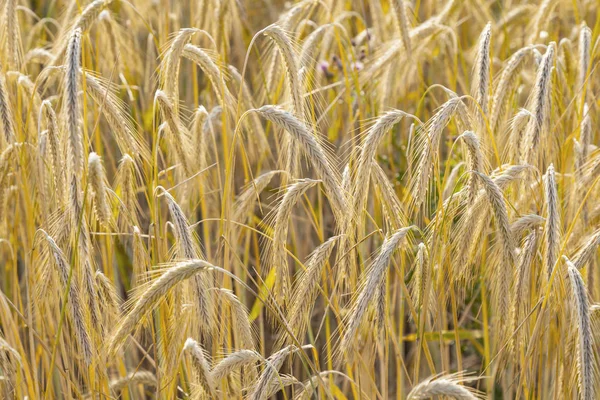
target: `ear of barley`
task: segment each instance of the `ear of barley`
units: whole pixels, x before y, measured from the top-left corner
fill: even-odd
[[[512,235],[514,239],[520,238],[523,232],[537,228],[543,225],[546,219],[536,214],[528,214],[519,218],[511,224],[510,228]]]
[[[102,111],[103,114],[112,130],[118,146],[123,154],[128,153],[143,160],[150,160],[150,155],[146,146],[144,138],[141,135],[135,123],[127,113],[127,110],[122,102],[113,92],[113,86],[88,71],[85,73],[86,85],[86,91]]]
[[[355,337],[358,332],[359,327],[365,316],[368,308],[375,296],[377,288],[385,279],[389,261],[394,251],[405,238],[412,227],[398,229],[386,239],[380,249],[379,253],[368,270],[362,278],[362,288],[357,298],[352,307],[349,318],[346,325],[340,347],[340,353],[345,354],[350,348]]]
[[[29,116],[28,129],[32,132],[28,134],[32,136],[35,132],[36,122],[34,119],[35,111],[40,109],[41,104],[42,100],[34,82],[26,75],[18,73],[17,85],[24,93],[26,100],[27,107],[31,106],[28,112]]]
[[[448,0],[438,14],[432,18],[437,22],[443,23],[447,21],[452,15],[452,14],[457,12],[461,5],[461,2],[458,0]]]
[[[302,350],[293,345],[290,345],[273,354],[267,359],[265,360],[264,369],[259,378],[249,398],[251,400],[264,400],[268,398],[271,390],[273,382],[278,380],[279,374],[279,370],[288,356],[296,352]]]
[[[124,154],[119,163],[116,179],[116,185],[119,197],[124,208],[119,211],[120,228],[124,230],[130,230],[132,226],[139,226],[139,220],[138,216],[141,208],[137,199],[136,188],[137,188],[138,176],[136,164],[133,158],[129,154]]]
[[[220,288],[218,290],[221,295],[227,302],[231,308],[233,324],[235,327],[238,335],[236,340],[239,340],[239,347],[246,348],[254,348],[255,346],[254,334],[249,320],[248,311],[244,305],[236,295],[231,290]]]
[[[149,371],[138,370],[129,374],[125,377],[111,380],[109,386],[114,392],[118,392],[130,385],[136,385],[141,384],[149,386],[157,386],[157,380],[155,374]]]
[[[534,117],[529,120],[526,130],[524,143],[525,147],[522,151],[522,155],[521,163],[526,164],[535,164],[534,159],[539,153],[540,140],[544,135],[548,133],[548,129],[551,105],[551,97],[552,81],[551,76],[552,66],[554,62],[555,49],[556,45],[553,41],[548,47],[541,61],[536,78],[535,86],[533,91],[530,110]]]
[[[474,62],[473,81],[471,88],[471,94],[477,103],[481,107],[481,111],[476,110],[480,128],[482,132],[485,127],[483,116],[481,114],[482,111],[484,117],[488,112],[488,96],[490,81],[490,47],[492,34],[490,21],[488,22],[479,37],[478,49],[475,64]]]
[[[319,27],[309,34],[304,40],[300,54],[300,58],[299,65],[306,68],[310,71],[314,68],[314,57],[316,52],[318,48],[318,43],[333,25],[329,24],[326,24]]]
[[[351,189],[351,170],[350,163],[347,163],[343,170],[341,182],[341,187],[344,193],[348,195],[348,194]]]
[[[355,203],[354,210],[358,218],[362,213],[369,189],[369,182],[371,178],[371,170],[374,158],[378,147],[385,134],[396,124],[400,122],[405,117],[410,116],[406,113],[399,110],[393,110],[382,115],[368,131],[362,146],[357,167],[354,176],[354,182],[353,195]]]
[[[319,179],[323,181],[324,187],[337,221],[343,221],[346,202],[345,197],[342,191],[337,174],[333,170],[331,163],[322,147],[315,138],[308,128],[299,119],[277,107],[268,105],[260,108],[257,111],[262,117],[285,129],[291,135],[292,139],[300,145],[304,153],[314,168]]]
[[[194,113],[193,121],[190,133],[194,143],[194,147],[193,152],[197,160],[196,169],[201,170],[207,166],[206,158],[207,146],[208,145],[205,134],[204,127],[208,120],[209,114],[204,106],[199,106]]]
[[[69,211],[71,218],[71,235],[79,250],[78,261],[82,270],[82,277],[85,295],[94,327],[100,327],[100,319],[92,273],[89,232],[87,222],[82,217],[83,207],[82,193],[80,189],[80,180],[83,174],[83,137],[80,125],[80,116],[79,85],[81,62],[81,29],[77,28],[72,31],[67,47],[65,79],[63,90],[63,98],[64,115],[68,136],[69,203]]]
[[[179,102],[179,86],[180,58],[186,45],[194,34],[198,32],[198,29],[187,28],[182,28],[176,35],[172,41],[164,57],[164,64],[160,70],[161,80],[164,90],[169,97],[176,110]]]
[[[409,25],[407,13],[405,4],[403,0],[392,0],[392,6],[396,19],[398,27],[404,47],[405,52],[410,55],[412,48],[411,41],[409,31]]]
[[[294,109],[294,113],[299,120],[303,120],[304,114],[304,110],[302,98],[303,91],[299,79],[299,68],[297,58],[297,56],[292,48],[291,41],[282,28],[275,24],[273,24],[263,30],[262,33],[273,41],[282,56],[286,69],[289,88],[293,101]]]
[[[13,143],[6,147],[0,154],[0,221],[7,221],[8,219],[4,212],[5,195],[5,191],[8,191],[9,181],[9,173],[11,169],[11,164],[12,158],[17,149],[21,148],[21,144],[17,143]]]
[[[96,214],[100,222],[106,227],[110,226],[112,215],[107,194],[107,186],[105,173],[100,156],[94,152],[90,152],[88,159],[88,181],[92,189],[92,194],[94,201]]]
[[[493,212],[502,251],[502,258],[500,271],[494,275],[493,288],[495,300],[498,305],[498,316],[504,315],[508,315],[510,302],[509,296],[512,280],[512,276],[515,263],[514,242],[509,222],[508,214],[503,194],[500,188],[492,179],[485,175],[474,171],[482,182],[485,191],[491,208]]]
[[[434,116],[430,119],[422,130],[423,136],[421,139],[421,151],[417,160],[417,167],[415,171],[415,176],[412,180],[411,189],[415,209],[419,207],[424,203],[431,177],[431,169],[438,150],[441,133],[452,117],[460,107],[464,107],[464,105],[459,97],[453,97],[440,107]]]
[[[49,101],[46,100],[41,103],[41,113],[46,120],[48,147],[50,158],[50,164],[52,165],[54,185],[56,189],[58,197],[61,201],[64,201],[65,168],[61,142],[57,117]]]
[[[51,64],[53,60],[54,56],[51,52],[45,49],[41,48],[35,48],[30,50],[25,54],[24,59],[24,64],[28,64],[34,62],[38,62],[42,64]]]
[[[530,42],[534,42],[538,40],[540,32],[544,30],[549,19],[556,5],[557,1],[555,0],[543,0],[537,8],[536,12],[531,22],[531,35],[529,39]]]
[[[468,267],[473,248],[477,247],[479,243],[479,236],[483,228],[489,221],[485,219],[486,213],[489,212],[487,206],[486,201],[487,199],[489,204],[489,197],[485,188],[480,191],[480,192],[473,203],[464,214],[460,222],[457,226],[456,234],[454,240],[458,255],[454,264],[459,268],[461,277],[469,283],[473,277],[472,274],[472,269]],[[501,174],[493,175],[492,179],[494,183],[500,190],[504,190],[507,185],[512,182],[529,167],[518,165],[503,165]],[[461,235],[460,232],[476,232],[472,235]],[[453,197],[461,197],[464,196],[460,192]],[[490,188],[494,187],[490,184]]]
[[[214,382],[219,382],[238,369],[255,365],[258,362],[262,361],[262,356],[254,350],[243,349],[235,352],[228,355],[217,363],[213,368],[211,372],[211,375]]]
[[[589,68],[590,60],[590,47],[591,43],[592,33],[591,29],[584,24],[580,30],[578,46],[579,54],[579,68],[578,72],[576,89],[583,91],[584,94],[586,91],[584,87],[588,72]]]
[[[46,232],[41,231],[45,238],[53,258],[56,269],[61,283],[64,288],[68,287],[68,296],[67,300],[70,314],[70,318],[79,348],[86,364],[90,364],[93,357],[93,345],[85,324],[84,314],[79,287],[73,275],[70,280],[71,268],[65,256],[54,240]]]
[[[11,70],[20,70],[22,59],[22,47],[19,23],[17,12],[18,1],[14,0],[6,0],[5,5],[5,32],[6,36],[5,39],[7,44],[8,56],[8,64]]]
[[[578,270],[584,267],[586,263],[591,262],[588,268],[592,268],[591,261],[593,261],[593,257],[597,249],[600,245],[600,230],[595,230],[597,231],[589,236],[582,247],[577,254],[575,259],[573,263]]]
[[[7,144],[12,144],[16,139],[14,126],[13,119],[13,115],[9,101],[5,78],[3,74],[0,74],[0,121],[2,124],[2,129],[4,133],[4,137]]]
[[[204,258],[202,252],[192,234],[186,217],[182,209],[170,193],[165,190],[163,194],[167,201],[169,210],[175,229],[176,240],[178,248],[177,253],[179,258],[185,259]]]
[[[592,122],[589,108],[587,103],[585,103],[583,109],[583,118],[580,127],[580,134],[579,139],[581,147],[581,152],[578,159],[576,163],[577,168],[580,169],[587,160],[592,136],[593,136],[592,127]]]
[[[531,47],[527,46],[520,49],[509,58],[501,74],[498,82],[496,86],[492,100],[492,104],[490,118],[490,128],[494,131],[497,129],[501,118],[504,114],[507,108],[509,99],[516,83],[520,72],[528,55],[531,54]]]
[[[287,303],[289,292],[290,283],[286,249],[287,237],[293,208],[308,189],[316,185],[318,181],[307,179],[297,181],[287,189],[277,209],[275,217],[275,223],[273,231],[273,238],[270,263],[271,267],[275,269],[277,278],[275,282],[274,289],[276,299],[283,303]]]
[[[210,81],[213,87],[213,91],[218,100],[220,105],[224,107],[232,104],[232,97],[227,88],[224,82],[224,73],[222,69],[208,53],[199,47],[189,44],[184,46],[182,55],[198,65],[206,75]]]
[[[16,377],[18,369],[22,368],[23,364],[19,352],[12,347],[10,345],[4,338],[0,337],[0,367],[3,372],[3,378],[4,382],[2,386],[4,390],[5,395],[7,398],[11,398],[15,397],[15,390],[17,386]]]
[[[266,189],[275,175],[279,173],[284,173],[284,171],[278,171],[276,170],[267,172],[254,179],[238,197],[236,202],[233,220],[243,222],[254,207],[259,195]]]
[[[186,176],[191,176],[193,171],[189,160],[190,156],[188,152],[189,148],[189,139],[186,130],[175,111],[172,103],[165,92],[158,90],[155,95],[155,99],[159,105],[164,119],[167,123],[170,131],[173,136],[171,141],[174,147],[178,160],[181,165]]]
[[[382,280],[378,285],[376,289],[374,305],[375,311],[374,310],[375,315],[374,318],[375,320],[376,332],[378,335],[385,335],[385,324],[387,293],[387,288],[386,281]]]
[[[588,294],[585,285],[581,276],[575,265],[563,256],[568,268],[568,273],[570,280],[572,292],[572,303],[576,316],[578,337],[577,335],[578,348],[577,353],[578,379],[580,399],[585,400],[591,400],[595,398],[595,391],[594,372],[595,367],[593,341],[591,327]]]
[[[551,163],[547,170],[544,181],[544,188],[546,212],[546,222],[544,232],[544,240],[545,266],[548,276],[550,276],[557,260],[560,249],[560,215],[558,199],[557,187],[554,168]]]
[[[466,386],[461,385],[461,380],[458,375],[444,375],[436,377],[428,378],[414,387],[408,395],[407,400],[425,400],[437,396],[443,396],[458,400],[473,400],[484,397],[473,389]]]
[[[529,309],[530,300],[529,302],[530,293],[529,293],[532,263],[534,262],[538,246],[539,238],[538,228],[534,227],[532,231],[526,236],[519,258],[515,273],[515,283],[512,295],[509,321],[511,325],[510,332],[515,335],[511,343],[513,347],[513,356],[516,356],[524,338],[523,331],[518,328]]]
[[[479,238],[485,228],[489,223],[488,216],[490,211],[489,202],[486,202],[487,198],[485,189],[482,189],[475,200],[472,205],[468,206],[467,210],[461,217],[454,231],[456,232],[453,239],[456,257],[453,263],[453,268],[457,268],[457,275],[468,284],[472,283],[472,279],[475,278],[471,264],[474,251],[478,248]],[[466,231],[474,233],[471,235],[461,235],[458,233]],[[463,195],[466,199],[467,192]]]
[[[517,162],[523,159],[526,139],[525,134],[525,130],[529,123],[529,120],[534,118],[532,114],[526,109],[522,109],[512,118],[510,129],[510,138],[508,142],[511,146],[508,150],[511,160]]]
[[[116,328],[108,343],[108,349],[109,353],[113,353],[119,348],[130,333],[139,325],[142,320],[160,301],[164,299],[167,293],[179,283],[196,275],[209,270],[214,266],[207,262],[202,260],[189,260],[178,263],[167,269],[160,277],[156,279],[136,298],[132,309],[125,316]]]
[[[119,310],[121,302],[117,290],[110,280],[99,269],[94,277],[98,290],[98,296],[101,312],[104,317],[104,326],[107,327],[111,325],[119,314]]]
[[[375,30],[377,36],[382,40],[386,37],[385,32],[385,18],[382,6],[380,2],[372,2],[368,4],[372,20],[373,28],[371,29]]]
[[[582,167],[580,171],[579,178],[580,178],[577,182],[578,187],[580,192],[588,189],[585,189],[595,179],[600,171],[600,153],[593,153],[589,155],[588,160]]]
[[[372,171],[372,175],[376,186],[379,190],[381,200],[385,209],[386,216],[391,222],[392,226],[396,229],[406,225],[406,213],[400,200],[399,200],[392,184],[379,164],[373,160]]]
[[[93,274],[95,269],[93,266],[94,261],[87,222],[83,221],[80,226],[75,227],[79,230],[79,235],[72,236],[72,241],[76,241],[76,245],[78,250],[78,260],[81,276],[84,297],[87,303],[89,313],[92,321],[92,325],[95,329],[99,329],[102,321],[98,305],[96,285],[95,284]]]
[[[151,262],[142,237],[141,232],[138,226],[133,226],[133,273],[131,287],[135,288],[146,281],[147,277],[147,273],[150,267]]]
[[[338,238],[338,236],[334,236],[326,241],[315,249],[311,254],[306,265],[306,269],[298,279],[293,292],[290,310],[287,318],[288,324],[295,337],[302,341],[307,328],[308,316],[312,315],[312,311],[318,295],[319,284],[323,270],[332,252]],[[278,342],[282,344],[288,342],[285,332],[281,332]]]
[[[302,382],[303,387],[299,390],[293,400],[307,400],[311,399],[314,392],[318,389],[320,382],[325,382],[326,384],[329,379],[327,375],[335,375],[344,376],[338,372],[340,371],[331,370],[327,371],[323,371],[318,374],[314,375],[308,379]],[[326,391],[327,394],[329,394],[327,387],[323,387]]]
[[[468,168],[472,171],[483,172],[483,162],[484,158],[481,149],[479,138],[473,131],[466,131],[458,137],[466,144],[469,156]],[[471,174],[468,187],[469,193],[469,203],[471,204],[474,202],[478,188],[478,178],[476,174]]]
[[[199,343],[192,338],[188,338],[185,343],[183,351],[190,356],[198,381],[203,389],[210,398],[216,398],[216,390],[213,378],[210,372],[210,364],[206,357],[205,352],[201,347]]]
[[[442,198],[445,202],[453,193],[454,187],[459,176],[460,170],[465,164],[465,162],[461,161],[454,166],[450,172],[445,182]]]
[[[75,29],[79,29],[83,32],[87,31],[92,23],[105,8],[111,4],[113,0],[95,0],[87,5],[83,10],[77,21],[75,25]]]
[[[536,6],[532,4],[525,4],[521,5],[515,6],[510,9],[505,11],[507,11],[499,22],[498,27],[501,32],[505,27],[513,25],[511,24],[526,16],[528,16],[528,12],[531,12]]]
[[[289,386],[302,384],[298,379],[291,375],[280,375],[275,378],[277,379],[272,380],[267,389],[265,398],[269,398],[275,395],[275,394]]]
[[[167,199],[172,220],[174,225],[179,258],[184,259],[189,259],[204,258],[204,254],[198,244],[191,232],[186,216],[173,197],[167,191],[163,191],[164,195]],[[213,326],[214,320],[214,302],[212,297],[208,291],[211,286],[210,278],[203,274],[194,277],[194,286],[195,297],[198,313],[202,321],[201,328],[203,332],[207,332],[207,327]]]
[[[79,123],[80,113],[79,88],[81,48],[81,30],[75,29],[70,37],[67,52],[66,69],[64,91],[64,101],[65,117],[68,133],[70,166],[72,173],[75,177],[81,177],[83,168],[83,139],[81,135]]]
[[[419,243],[415,263],[415,268],[413,278],[410,286],[417,312],[423,312],[420,310],[425,310],[424,306],[428,308],[428,305],[424,304],[425,294],[429,287],[430,278],[431,276],[430,267],[428,263],[428,259],[426,247],[424,243]]]
[[[304,121],[304,104],[302,98],[303,90],[300,78],[300,68],[298,64],[297,56],[292,48],[291,41],[283,29],[276,24],[272,24],[261,32],[274,42],[284,62],[286,69],[286,75],[289,92],[292,98],[293,110],[293,115],[297,117],[300,121]],[[285,163],[285,169],[295,178],[298,174],[299,163],[297,153],[297,143],[285,135],[282,146],[283,148],[282,158]]]
[[[249,127],[251,136],[250,138],[252,146],[248,146],[249,155],[259,156],[265,153],[270,154],[269,142],[261,122],[259,116],[253,113],[249,115],[250,121]],[[242,97],[242,101],[247,109],[254,109],[256,102],[251,90],[246,81],[242,77],[238,70],[233,66],[229,65],[228,70],[232,79],[238,87],[238,91],[241,87]]]
[[[110,11],[105,8],[98,16],[98,18],[102,23],[106,31],[106,35],[108,40],[110,44],[110,50],[115,64],[114,69],[117,74],[121,74],[122,67],[121,54],[119,47],[119,39],[115,27],[115,23]]]
[[[104,8],[111,4],[113,0],[94,0],[84,8],[79,16],[72,25],[68,25],[73,28],[71,28],[70,34],[78,29],[82,33],[86,32]],[[53,62],[54,66],[61,62],[67,52],[68,54],[69,40],[59,40],[56,42],[58,43],[54,52],[55,56]],[[78,4],[73,5],[75,8],[71,10],[76,12]]]
[[[53,177],[54,173],[51,164],[48,169],[45,160],[52,157],[48,157],[47,131],[41,131],[38,137],[37,162],[36,178],[40,183],[38,186],[39,194],[39,198],[45,200],[42,203],[43,215],[50,215],[49,206],[50,208],[49,194],[53,191],[54,187]]]
[[[401,39],[392,41],[386,51],[372,64],[365,70],[364,77],[361,77],[361,83],[366,83],[374,76],[380,74],[392,63],[395,58],[403,49],[403,44]],[[412,43],[418,43],[425,40],[441,31],[444,27],[438,21],[430,19],[428,22],[423,23],[409,31],[409,36]]]

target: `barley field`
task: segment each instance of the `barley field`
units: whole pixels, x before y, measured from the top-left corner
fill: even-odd
[[[598,125],[600,117],[600,3],[589,0],[173,0],[0,0],[0,398],[5,399],[349,399],[600,399],[600,157]]]

